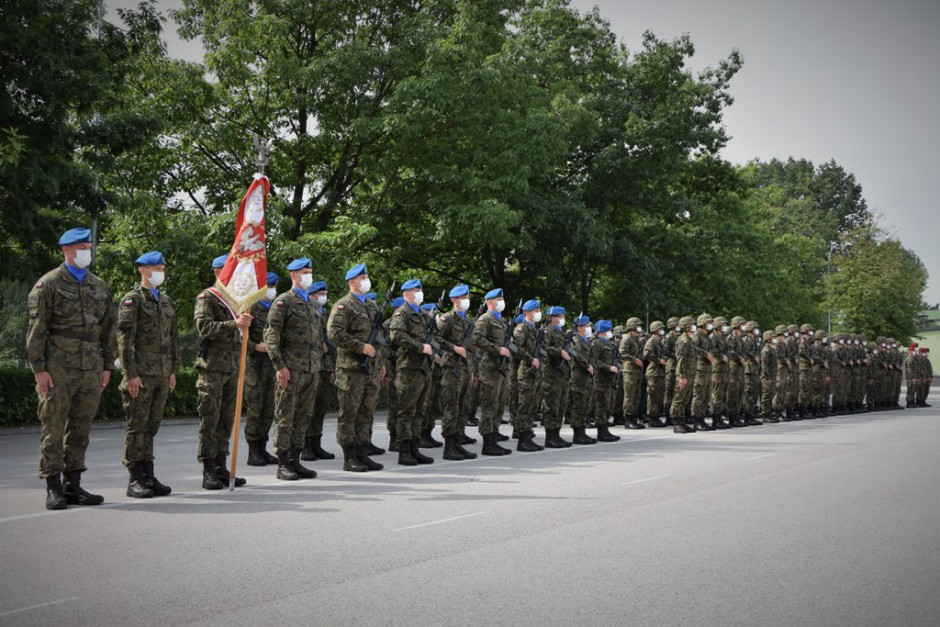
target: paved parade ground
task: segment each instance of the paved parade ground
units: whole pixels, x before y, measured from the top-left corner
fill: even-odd
[[[687,435],[664,429],[633,431],[613,427],[621,442],[455,462],[443,461],[437,448],[433,466],[399,467],[394,453],[376,457],[387,470],[365,474],[341,472],[342,459],[308,463],[321,474],[316,480],[277,482],[274,468],[239,467],[249,484],[235,491],[208,492],[200,489],[201,467],[196,461],[197,426],[191,422],[165,424],[156,438],[156,476],[174,488],[171,496],[135,501],[124,496],[127,474],[121,463],[122,430],[111,425],[93,429],[83,486],[106,497],[106,505],[46,512],[44,484],[37,476],[38,433],[0,435],[0,625],[693,625],[938,625],[940,619],[940,399],[934,394],[931,408],[873,413]],[[326,425],[324,443],[335,454],[335,420]],[[384,425],[376,434],[376,444],[388,446]]]

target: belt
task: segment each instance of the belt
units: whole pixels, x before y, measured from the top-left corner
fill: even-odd
[[[97,334],[86,332],[71,330],[58,330],[49,332],[51,335],[88,342],[97,342],[99,338]]]

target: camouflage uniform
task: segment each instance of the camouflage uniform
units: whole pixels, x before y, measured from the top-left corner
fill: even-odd
[[[701,428],[708,430],[710,427],[704,421],[707,406],[709,402],[712,367],[716,360],[714,347],[705,327],[706,320],[710,323],[712,319],[708,314],[699,317],[699,323],[697,333],[690,338],[696,355],[696,372],[693,388],[691,409],[692,419]]]
[[[779,354],[777,348],[772,342],[774,336],[771,331],[764,331],[764,344],[761,350],[760,357],[761,372],[760,376],[762,385],[761,392],[761,417],[766,422],[778,422],[778,418],[774,414],[776,408],[774,401],[777,395],[775,388],[778,378],[777,373]]]
[[[595,372],[593,379],[593,387],[595,403],[594,410],[594,422],[596,427],[600,428],[609,424],[617,387],[620,382],[620,377],[610,371],[610,367],[617,365],[618,346],[614,342],[600,337],[595,337],[592,341],[592,349],[594,358]]]
[[[326,330],[326,323],[327,315],[321,306],[318,310],[322,327],[323,344],[327,344],[327,350],[321,355],[319,376],[318,377],[312,419],[307,429],[307,437],[315,439],[322,438],[324,420],[330,405],[334,385],[336,362],[336,346],[329,340]],[[336,456],[331,453],[324,455],[322,449],[316,452],[317,458],[326,459],[332,459]]]
[[[393,314],[390,326],[390,339],[397,352],[396,375],[396,393],[398,398],[397,437],[400,448],[405,443],[417,442],[422,430],[422,417],[420,412],[427,400],[430,384],[430,371],[423,368],[425,357],[423,349],[428,317],[418,308],[405,301]]]
[[[548,362],[543,372],[542,389],[542,397],[545,402],[544,424],[546,429],[559,430],[562,426],[564,409],[567,403],[571,367],[569,361],[564,359],[561,354],[566,342],[566,332],[556,325],[548,324],[545,330],[545,348],[548,355]]]
[[[642,322],[637,318],[631,318],[627,322],[619,347],[619,354],[622,364],[623,394],[623,410],[625,423],[632,428],[643,428],[638,422],[637,412],[640,397],[643,372],[643,366],[637,363],[643,361],[643,351],[636,331],[634,329]]]
[[[535,414],[538,407],[538,391],[544,365],[542,361],[545,357],[544,348],[537,345],[540,333],[544,338],[544,330],[538,330],[534,325],[526,320],[515,327],[513,335],[513,342],[517,352],[517,367],[513,375],[517,382],[518,392],[518,409],[512,424],[513,428],[517,435],[534,435],[533,429]],[[534,358],[540,359],[539,368],[534,368],[532,364]],[[536,357],[537,348],[543,355]]]
[[[787,376],[787,384],[785,402],[788,415],[792,415],[798,419],[801,417],[797,410],[799,386],[799,337],[798,339],[799,327],[796,325],[788,325],[788,331],[789,335],[787,339],[787,351],[790,362],[789,367],[786,372]]]
[[[443,351],[442,362],[441,395],[442,411],[442,435],[455,437],[463,433],[468,413],[468,404],[471,385],[470,366],[469,362],[474,359],[472,346],[473,322],[465,313],[454,310],[444,314],[437,330],[436,338]],[[453,348],[464,345],[468,353],[466,358],[454,353]]]
[[[815,359],[813,346],[815,329],[809,324],[804,324],[800,327],[801,335],[798,341],[798,359],[799,369],[798,392],[798,414],[807,418],[811,413],[813,406],[814,377],[813,370]]]
[[[667,414],[670,412],[676,385],[676,368],[675,347],[677,339],[681,335],[674,330],[678,323],[678,319],[671,317],[667,323],[668,331],[663,341],[663,346],[666,357],[666,364],[664,374],[664,408]]]
[[[273,364],[266,353],[255,351],[249,356],[246,380],[246,410],[245,435],[247,443],[260,442],[263,448],[268,439],[274,419],[275,395],[276,380]],[[252,306],[250,310],[252,321],[249,330],[249,340],[256,345],[264,341],[263,336],[271,303],[260,301]]]
[[[745,415],[745,419],[748,424],[760,424],[756,419],[761,390],[760,359],[761,348],[759,336],[755,336],[754,330],[758,328],[756,321],[748,321],[745,328],[746,334],[742,343],[742,356],[744,360],[744,385],[743,390],[744,404],[743,411]]]
[[[593,356],[591,352],[591,344],[588,339],[576,332],[573,337],[573,343],[575,350],[570,363],[571,369],[569,388],[569,394],[571,411],[570,426],[577,431],[583,431],[592,417],[593,367]]]
[[[810,355],[812,362],[812,398],[811,405],[816,414],[824,417],[828,408],[828,400],[826,393],[829,374],[829,352],[826,347],[826,332],[822,330],[817,330],[814,335],[814,340],[810,349]]]
[[[727,353],[727,339],[720,327],[727,324],[727,319],[719,317],[715,319],[715,328],[709,336],[713,347],[716,360],[712,368],[710,400],[711,410],[714,426],[721,428],[728,426],[724,421],[727,415],[727,394],[728,380],[730,375],[729,360]]]
[[[676,432],[684,433],[690,431],[686,425],[689,413],[697,363],[697,356],[692,344],[693,339],[684,331],[677,339],[675,352],[676,360],[676,384],[675,393],[670,411],[671,420]],[[681,387],[681,379],[686,379],[686,385]],[[687,328],[687,323],[680,321],[684,329]],[[688,320],[691,325],[691,318],[682,318],[683,321]]]
[[[476,319],[474,329],[474,344],[481,357],[479,368],[479,375],[481,415],[479,425],[480,435],[487,436],[497,433],[505,407],[505,392],[508,382],[502,365],[504,359],[499,353],[508,332],[507,325],[500,314],[488,310]]]
[[[774,411],[785,420],[792,420],[794,416],[786,415],[787,391],[787,385],[789,381],[788,371],[791,363],[790,358],[789,346],[784,335],[788,333],[786,325],[778,325],[775,331],[777,342],[774,346],[776,358],[774,393],[772,403]]]
[[[666,355],[664,345],[664,339],[659,336],[657,331],[660,327],[654,322],[651,328],[652,335],[645,345],[643,351],[643,358],[646,363],[647,395],[647,415],[651,426],[663,426],[659,419],[662,412],[665,390],[665,367]]]
[[[732,330],[726,341],[726,347],[728,359],[729,376],[726,397],[727,414],[732,419],[733,426],[744,426],[744,397],[743,399],[745,375],[744,340],[741,327],[746,321],[740,317],[734,317],[731,322]]]
[[[39,278],[27,297],[28,327],[26,341],[26,355],[33,374],[48,372],[54,384],[45,398],[38,394],[38,415],[41,425],[39,472],[41,478],[49,478],[65,472],[67,481],[78,479],[85,470],[85,457],[92,421],[97,411],[102,390],[102,370],[113,370],[117,351],[113,304],[109,287],[99,278],[88,270],[80,283],[63,264]]]

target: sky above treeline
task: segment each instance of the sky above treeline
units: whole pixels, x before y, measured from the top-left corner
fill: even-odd
[[[940,212],[935,208],[940,167],[937,149],[940,137],[940,1],[917,0],[572,0],[572,6],[586,13],[595,6],[630,50],[640,49],[643,31],[650,30],[664,40],[688,33],[697,49],[691,64],[693,71],[715,65],[736,47],[743,55],[745,65],[730,85],[735,101],[725,112],[725,124],[731,139],[722,156],[733,163],[743,164],[751,160],[806,158],[818,164],[833,160],[855,175],[871,210],[880,216],[881,225],[921,258],[931,276],[924,297],[928,304],[940,303]],[[199,42],[181,42],[170,22],[166,35],[169,55],[192,60],[202,59]],[[106,3],[110,19],[117,20],[116,8],[135,8],[138,0],[114,0]],[[160,0],[156,3],[163,13],[182,6],[182,0]]]

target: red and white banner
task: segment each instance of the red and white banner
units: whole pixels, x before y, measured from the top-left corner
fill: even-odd
[[[215,285],[216,290],[236,313],[245,312],[265,295],[267,285],[265,221],[266,202],[270,187],[269,179],[262,175],[257,175],[240,204],[236,222],[235,239],[226,262]]]

